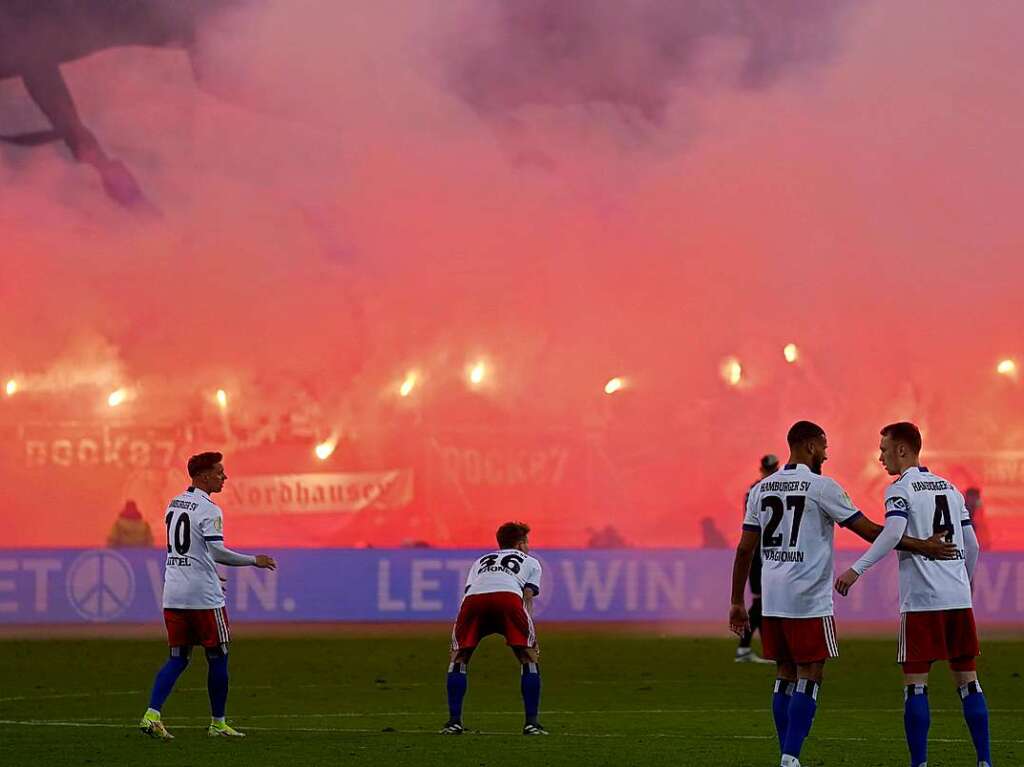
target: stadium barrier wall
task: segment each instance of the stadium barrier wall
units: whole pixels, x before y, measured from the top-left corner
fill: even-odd
[[[474,550],[399,549],[288,549],[269,552],[279,560],[276,573],[252,568],[225,568],[228,611],[233,621],[274,622],[301,621],[451,621],[456,614],[468,566],[483,552]],[[535,605],[538,619],[554,621],[726,621],[733,554],[730,550],[629,549],[625,550],[547,550],[534,552],[544,566],[542,592]],[[136,623],[160,621],[164,553],[158,550],[64,549],[0,550],[0,624]],[[983,554],[974,583],[974,603],[979,624],[1024,625],[1024,552]],[[847,599],[834,595],[838,620],[892,623],[897,613],[896,560],[891,556],[857,583]],[[836,552],[836,569],[843,570],[855,559],[855,552]]]

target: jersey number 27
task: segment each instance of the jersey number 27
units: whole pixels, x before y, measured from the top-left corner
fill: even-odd
[[[783,535],[776,532],[784,517],[787,509],[793,512],[793,518],[788,545],[792,547],[796,547],[806,501],[806,495],[793,495],[785,497],[785,503],[782,498],[777,496],[766,496],[762,498],[761,512],[770,512],[771,516],[763,531],[762,544],[764,548],[770,548],[781,547],[783,540]]]

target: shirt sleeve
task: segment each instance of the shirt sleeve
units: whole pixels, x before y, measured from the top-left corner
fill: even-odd
[[[898,484],[893,484],[887,488],[885,496],[885,517],[887,520],[893,517],[901,517],[908,520],[910,509],[910,499],[908,490],[905,486]]]
[[[966,505],[965,499],[958,489],[954,489],[954,497],[960,508],[960,512],[959,516],[962,527],[973,526],[973,521],[971,517],[970,511]]]
[[[532,590],[534,596],[538,596],[540,592],[541,579],[542,573],[542,568],[538,560],[531,557],[528,561],[531,567],[527,575],[526,582],[524,588],[528,588]]]
[[[760,533],[761,529],[760,521],[756,505],[757,501],[758,493],[755,492],[756,486],[748,491],[746,497],[746,505],[742,528],[745,531]]]
[[[861,575],[892,551],[899,542],[906,530],[907,524],[907,519],[905,515],[887,515],[885,525],[882,531],[875,540],[869,549],[852,565],[852,569],[859,575]]]
[[[232,551],[226,548],[221,540],[214,540],[206,539],[209,541],[208,545],[212,558],[219,564],[234,566],[252,566],[256,564],[256,560],[255,556]]]
[[[819,498],[820,505],[826,516],[845,528],[863,514],[855,507],[845,490],[836,482],[829,478],[825,478]]]
[[[972,526],[967,526],[963,528],[963,534],[965,545],[965,563],[967,570],[969,579],[972,583],[980,552],[980,546]]]
[[[208,508],[207,512],[200,521],[199,526],[202,536],[205,541],[224,541],[223,518],[221,510],[216,505],[212,505]]]

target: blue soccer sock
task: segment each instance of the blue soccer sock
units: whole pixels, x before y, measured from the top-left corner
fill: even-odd
[[[447,693],[449,709],[449,720],[461,722],[463,701],[468,687],[468,666],[464,663],[451,663],[448,668],[447,681]]]
[[[229,687],[228,658],[227,653],[217,649],[215,653],[208,651],[207,655],[208,667],[208,690],[211,707],[212,718],[224,720]]]
[[[541,690],[541,680],[538,663],[533,663],[522,663],[521,690],[524,706],[526,723],[537,723]]]
[[[152,689],[150,701],[150,708],[159,712],[170,694],[178,678],[188,665],[189,661],[188,655],[185,649],[176,647],[171,649],[171,655],[157,674]]]
[[[927,762],[927,744],[930,725],[930,714],[926,684],[908,684],[905,688],[905,704],[904,721],[906,737],[911,758],[911,767],[917,767]]]
[[[781,751],[783,747],[789,720],[788,711],[792,694],[795,689],[795,683],[778,677],[775,682],[772,704],[772,711]]]
[[[806,678],[802,678],[797,681],[794,692],[790,699],[790,703],[788,711],[788,723],[782,751],[784,755],[799,757],[802,745],[811,728],[816,710],[818,692],[821,684]]]
[[[964,717],[971,735],[977,754],[978,761],[987,763],[991,765],[989,734],[989,720],[986,700],[979,683],[975,680],[959,688]]]

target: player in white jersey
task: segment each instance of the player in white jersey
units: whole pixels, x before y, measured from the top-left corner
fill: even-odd
[[[910,422],[898,422],[882,428],[879,460],[891,476],[897,477],[885,494],[886,527],[866,553],[835,581],[835,589],[845,596],[859,577],[891,551],[902,535],[940,534],[956,547],[956,558],[948,561],[934,560],[904,551],[899,552],[900,625],[897,658],[904,672],[905,706],[904,721],[912,767],[919,767],[927,763],[927,742],[930,718],[926,687],[932,662],[947,659],[962,702],[963,712],[977,752],[979,766],[991,766],[987,704],[978,681],[975,657],[980,653],[972,606],[971,586],[980,548],[962,495],[953,484],[919,464],[922,441],[919,429]]]
[[[481,557],[473,563],[468,572],[462,601],[452,634],[452,648],[447,677],[449,720],[441,730],[441,734],[456,735],[463,733],[462,706],[467,687],[468,662],[482,638],[490,634],[502,634],[522,666],[521,691],[525,712],[524,735],[548,735],[538,718],[541,685],[538,661],[539,652],[532,616],[532,601],[540,592],[541,566],[538,560],[529,556],[528,525],[518,522],[508,522],[499,527],[496,534],[499,549]]]
[[[753,555],[759,543],[763,560],[761,632],[764,656],[777,662],[778,672],[771,703],[784,767],[799,767],[799,754],[814,717],[825,660],[839,656],[831,590],[833,574],[833,537],[835,523],[848,528],[870,541],[883,529],[856,510],[845,491],[833,480],[820,474],[827,457],[827,438],[820,426],[808,421],[799,421],[790,428],[787,438],[791,453],[785,467],[751,487],[733,571],[730,629],[739,635],[750,627],[744,603],[744,589]],[[903,540],[906,547],[948,557],[949,553],[936,541]]]
[[[250,555],[233,552],[224,546],[223,513],[210,496],[221,491],[227,478],[220,453],[208,452],[192,456],[187,467],[192,483],[185,492],[171,500],[166,513],[167,547],[163,604],[170,656],[156,676],[148,709],[139,725],[142,732],[153,737],[168,739],[173,738],[163,724],[160,712],[175,683],[188,664],[193,645],[204,646],[209,669],[208,684],[212,715],[208,736],[245,736],[224,722],[228,687],[228,646],[230,638],[224,595],[216,565],[251,566],[273,570],[277,567],[274,559],[264,554]]]

